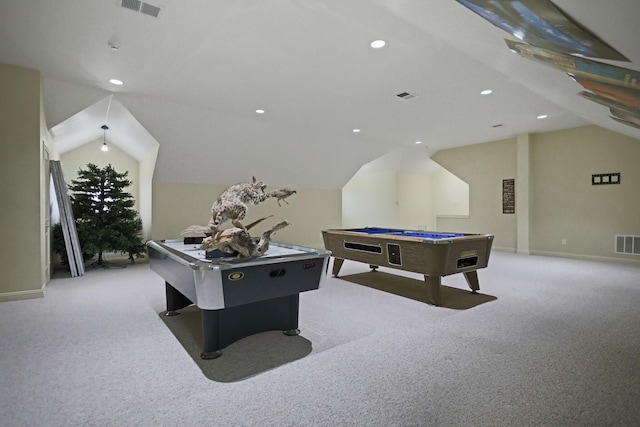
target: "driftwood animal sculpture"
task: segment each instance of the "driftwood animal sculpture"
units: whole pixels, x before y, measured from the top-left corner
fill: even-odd
[[[206,227],[197,225],[193,225],[184,230],[181,234],[184,235],[190,234],[195,235],[199,234],[212,235],[218,231],[218,227],[229,219],[235,227],[245,229],[240,221],[246,217],[248,205],[255,205],[265,200],[267,196],[264,191],[267,185],[253,177],[251,182],[240,183],[232,185],[223,191],[214,202],[211,208],[211,219]]]
[[[237,253],[238,258],[245,258],[258,257],[262,255],[268,250],[271,237],[275,232],[284,228],[290,224],[285,220],[275,225],[261,235],[259,240],[252,238],[248,231],[251,227],[267,218],[263,218],[245,227],[246,229],[235,227],[228,228],[204,239],[202,243],[201,249],[210,250],[217,249],[227,253],[233,254]]]
[[[292,195],[297,193],[294,189],[293,191],[290,187],[286,187],[281,189],[273,191],[268,194],[268,197],[275,197],[277,200],[278,205],[281,206],[279,201],[283,201],[288,204],[288,203],[285,199],[291,196]]]
[[[267,185],[253,177],[251,182],[241,183],[230,186],[218,196],[211,209],[212,217],[209,223],[210,230],[217,230],[220,224],[230,219],[234,227],[245,229],[240,221],[246,217],[248,205],[256,205],[264,201],[267,196],[264,191]]]
[[[247,230],[268,217],[263,218],[245,227],[241,221],[245,219],[249,205],[258,205],[270,196],[276,198],[279,206],[281,201],[289,203],[284,200],[297,192],[288,187],[273,191],[265,194],[266,185],[253,176],[252,181],[232,185],[223,191],[214,202],[211,208],[211,218],[207,226],[193,225],[183,231],[181,235],[203,235],[207,236],[203,241],[201,249],[207,250],[218,249],[228,253],[238,253],[240,257],[253,257],[262,255],[268,248],[271,235],[277,231],[289,225],[288,221],[282,221],[263,233],[258,242],[250,236]],[[223,230],[219,230],[220,225],[229,220],[232,222],[233,227]]]

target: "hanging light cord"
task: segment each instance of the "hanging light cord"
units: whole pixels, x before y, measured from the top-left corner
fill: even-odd
[[[105,124],[101,126],[101,128],[103,131],[103,144],[101,150],[102,151],[106,152],[108,151],[108,147],[106,143],[106,130],[108,130],[109,129],[107,125]]]

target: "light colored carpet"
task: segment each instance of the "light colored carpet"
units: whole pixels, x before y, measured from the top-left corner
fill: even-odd
[[[164,281],[141,262],[123,269],[89,270],[84,277],[57,277],[48,284],[44,299],[0,303],[0,409],[2,426],[153,426],[210,425],[243,426],[632,426],[640,422],[640,265],[582,261],[494,252],[488,268],[479,271],[481,295],[469,295],[462,275],[444,277],[443,307],[433,307],[420,301],[358,284],[369,280],[368,265],[346,261],[341,270],[342,279],[329,278],[320,290],[300,294],[300,337],[287,337],[277,330],[248,337],[224,349],[221,359],[199,361],[198,311],[187,309],[172,326],[159,315],[165,310]],[[380,269],[377,287],[396,278],[395,292],[419,293],[420,275]]]

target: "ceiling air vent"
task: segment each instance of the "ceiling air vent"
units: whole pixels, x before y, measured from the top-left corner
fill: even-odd
[[[125,8],[139,12],[142,2],[138,0],[122,0],[121,2],[121,6]]]
[[[396,95],[397,96],[405,100],[409,100],[417,97],[417,95],[406,92],[403,92]]]
[[[142,6],[140,12],[147,15],[157,18],[159,16],[160,12],[161,9],[159,7],[146,3],[142,3]]]
[[[160,15],[161,9],[160,7],[138,0],[121,0],[121,6],[128,9],[157,18]]]

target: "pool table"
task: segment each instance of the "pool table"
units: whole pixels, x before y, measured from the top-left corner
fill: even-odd
[[[336,278],[345,259],[368,263],[374,271],[380,266],[388,267],[423,274],[426,285],[426,297],[428,304],[441,305],[441,296],[440,287],[441,277],[462,272],[473,293],[477,293],[479,286],[477,270],[487,267],[494,235],[488,234],[478,234],[439,232],[372,227],[365,228],[339,229],[327,229],[322,231],[325,248],[330,251],[334,259],[332,273]]]
[[[147,246],[151,269],[165,280],[167,316],[179,314],[179,310],[193,304],[200,309],[202,317],[203,343],[201,359],[213,359],[219,357],[223,348],[240,339],[261,332],[281,329],[286,335],[298,335],[299,292],[318,289],[326,275],[329,251],[272,242],[263,256],[249,259],[239,259],[219,251],[207,252],[199,249],[199,244],[187,243],[183,240],[148,241]]]

